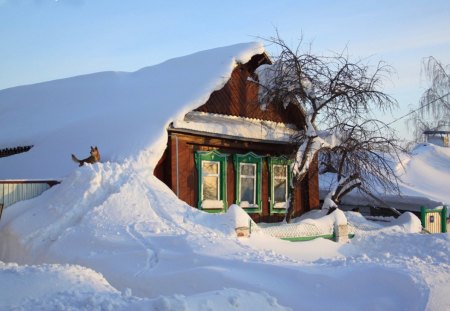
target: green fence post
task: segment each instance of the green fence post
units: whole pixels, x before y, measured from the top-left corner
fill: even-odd
[[[447,207],[448,206],[444,205],[441,212],[441,231],[442,233],[446,233],[447,231]]]
[[[422,224],[422,228],[425,228],[426,224],[426,210],[425,206],[421,206],[420,209],[421,213],[421,217],[420,219]]]

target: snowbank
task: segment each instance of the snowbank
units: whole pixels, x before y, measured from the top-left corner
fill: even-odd
[[[237,306],[243,309],[256,305],[260,309],[284,309],[280,306],[288,306],[294,309],[307,309],[319,305],[319,309],[325,310],[339,301],[342,307],[350,305],[360,308],[375,303],[381,297],[391,297],[382,305],[387,310],[394,310],[405,304],[413,309],[414,304],[423,305],[427,298],[420,298],[420,289],[408,275],[373,263],[360,268],[342,266],[335,270],[333,258],[341,258],[345,249],[330,241],[321,241],[295,244],[288,242],[256,235],[244,240],[237,240],[233,227],[249,222],[247,217],[238,206],[223,215],[208,214],[193,209],[182,202],[156,178],[147,180],[135,172],[132,166],[103,163],[82,167],[70,175],[60,184],[36,199],[24,202],[6,210],[0,228],[2,250],[0,255],[2,260],[35,265],[44,272],[35,275],[29,274],[26,278],[45,279],[53,270],[44,263],[70,264],[67,274],[77,274],[80,268],[70,268],[74,265],[90,268],[84,271],[103,285],[97,289],[84,288],[84,283],[72,286],[70,282],[63,288],[43,288],[41,294],[19,303],[26,309],[38,306],[44,309],[58,306],[64,301],[75,309],[86,309],[97,306],[113,307],[119,309],[160,306],[177,310],[192,309],[232,309]],[[320,260],[331,260],[319,270],[309,264],[305,264],[305,260]],[[357,285],[361,289],[355,302],[351,288]],[[40,283],[29,282],[29,290],[36,288],[39,294]],[[322,302],[321,291],[332,293],[328,300]],[[7,267],[0,270],[0,279],[12,271]],[[396,281],[389,285],[383,284],[394,277]],[[410,293],[415,293],[417,299],[410,300]],[[100,272],[111,286],[99,277]],[[371,279],[373,272],[379,277],[375,280]],[[408,295],[398,289],[408,289]],[[28,267],[17,267],[27,272]],[[274,275],[278,279],[274,287]],[[65,270],[57,265],[56,270]]]
[[[391,217],[379,217],[376,222],[368,220],[359,213],[357,212],[345,212],[346,217],[348,218],[348,222],[352,232],[357,236],[364,235],[384,234],[391,233],[404,233],[408,234],[413,233],[422,233],[422,227],[420,219],[412,213],[406,212],[401,215],[397,218]]]
[[[420,233],[422,230],[422,225],[420,219],[416,216],[410,212],[405,212],[397,218],[392,222],[393,224],[398,226],[402,226],[406,232],[413,233]]]
[[[5,264],[0,261],[0,276],[2,280],[0,287],[1,296],[0,309],[5,310],[99,310],[212,310],[248,310],[255,307],[259,310],[288,310],[278,304],[276,300],[264,293],[256,293],[242,290],[226,289],[204,293],[187,297],[182,295],[170,296],[162,296],[152,299],[133,296],[131,289],[125,289],[122,293],[116,290],[99,274],[92,270],[80,266],[60,265],[20,266],[13,264]]]

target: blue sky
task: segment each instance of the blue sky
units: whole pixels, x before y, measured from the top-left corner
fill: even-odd
[[[393,66],[396,72],[386,84],[385,90],[398,100],[400,108],[384,118],[385,122],[406,114],[410,105],[416,105],[426,84],[420,76],[420,63],[423,57],[432,55],[450,65],[450,1],[421,1],[417,0],[377,1],[346,1],[318,0],[314,1],[274,0],[221,1],[129,0],[0,0],[0,89],[105,70],[132,71],[175,57],[206,49],[242,42],[255,41],[259,37],[274,36],[276,27],[285,40],[295,45],[302,34],[307,43],[312,42],[312,50],[319,54],[335,51],[342,51],[346,45],[351,56],[376,64],[379,59]],[[402,120],[394,124],[402,137],[409,136]]]

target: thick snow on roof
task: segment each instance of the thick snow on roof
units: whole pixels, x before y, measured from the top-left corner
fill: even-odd
[[[174,128],[191,130],[233,137],[267,141],[290,142],[298,133],[294,125],[288,125],[281,123],[263,120],[248,118],[215,114],[194,111],[187,114],[183,120],[179,120],[173,123]]]
[[[77,166],[70,160],[70,154],[74,152],[80,159],[89,156],[89,146],[98,146],[102,157],[102,161],[123,161],[128,158],[136,158],[144,154],[148,166],[152,169],[165,147],[166,127],[171,121],[183,118],[184,114],[206,102],[212,92],[222,87],[229,78],[234,67],[240,62],[246,63],[253,55],[263,53],[264,49],[261,43],[245,43],[201,52],[183,57],[172,59],[158,65],[144,68],[135,72],[103,72],[8,89],[0,91],[0,149],[28,145],[35,145],[29,152],[0,159],[0,179],[61,179]]]
[[[403,166],[398,165],[397,169],[402,175],[402,191],[404,195],[415,196],[423,196],[446,204],[450,204],[450,188],[447,181],[450,171],[450,148],[438,146],[433,144],[418,144],[412,151],[412,155],[404,158],[402,162]]]

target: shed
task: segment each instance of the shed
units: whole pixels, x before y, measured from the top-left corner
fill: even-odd
[[[426,142],[434,144],[440,146],[445,147],[449,147],[449,137],[450,131],[438,130],[427,130],[422,133],[424,134],[426,138]]]

